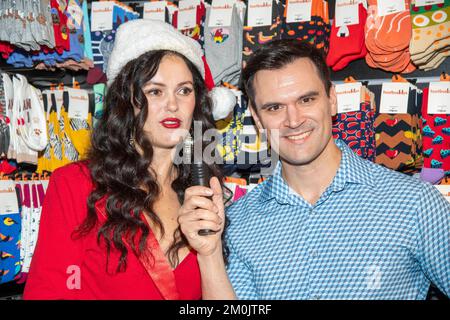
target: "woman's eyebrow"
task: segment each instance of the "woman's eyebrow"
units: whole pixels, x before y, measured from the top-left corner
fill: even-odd
[[[150,85],[154,85],[163,87],[167,86],[163,83],[152,81],[151,80],[147,82],[144,86],[144,87]],[[193,85],[193,82],[189,80],[188,81],[184,81],[179,83],[177,86],[186,85],[184,84],[189,84]]]

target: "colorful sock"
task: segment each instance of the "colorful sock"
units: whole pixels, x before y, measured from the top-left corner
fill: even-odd
[[[277,39],[281,39],[282,27],[282,22],[283,6],[280,2],[272,1],[272,25],[268,26],[252,27],[248,26],[247,23],[248,9],[246,14],[244,23],[243,50],[243,67],[245,67],[246,63],[252,54],[260,47],[269,41]]]
[[[422,65],[421,64],[420,69],[427,71],[429,71],[438,68],[445,60],[450,54],[450,50],[447,50],[443,52],[440,52],[428,62],[424,65]]]
[[[422,129],[423,145],[424,167],[426,168],[443,169],[447,176],[450,176],[450,115],[446,114],[434,114],[432,115],[428,114],[428,101],[429,89],[425,88],[423,91],[422,110]]]
[[[331,27],[327,19],[326,14],[328,7],[325,5],[323,0],[313,0],[311,10],[311,21],[303,22],[295,22],[287,23],[286,18],[287,10],[284,11],[282,27],[283,31],[282,36],[283,39],[296,39],[300,41],[305,41],[316,46],[315,47],[322,51],[325,56],[328,53]]]
[[[328,53],[326,61],[328,66],[333,67],[334,72],[335,71],[342,69],[355,58],[357,59],[365,56],[366,52],[364,41],[364,28],[367,16],[367,12],[363,5],[359,4],[358,8],[359,12],[359,24],[355,25],[345,26],[337,28],[334,21],[331,31],[330,40],[330,50]],[[345,63],[339,63],[345,58]],[[338,64],[338,67],[334,66]]]
[[[408,114],[377,114],[374,125],[376,134],[376,163],[380,164],[392,169],[406,173],[413,173],[419,170],[420,157],[420,153],[418,149],[420,149],[419,112],[416,105],[416,90],[410,90],[408,101]]]
[[[67,25],[67,17],[64,13],[59,5],[58,0],[50,0],[51,8],[51,13],[54,31],[55,43],[55,48],[57,52],[61,54],[64,50],[68,51],[70,50],[70,46],[69,31]]]
[[[450,0],[445,0],[445,2],[440,4],[418,7],[413,4],[412,3],[410,9],[412,26],[413,30],[413,36],[409,45],[411,54],[414,55],[425,51],[436,41],[448,37],[450,30],[450,21],[448,17],[450,16]]]
[[[190,37],[199,42],[202,48],[204,48],[204,33],[206,14],[206,8],[203,2],[200,2],[200,5],[197,6],[196,17],[196,26],[193,28],[182,30],[180,30],[182,34]],[[172,20],[172,24],[176,29],[178,26],[178,11],[176,11],[173,16]]]
[[[411,36],[411,24],[409,10],[404,11],[394,14],[387,15],[382,17],[378,16],[377,0],[369,0],[368,16],[366,22],[365,28],[366,46],[369,52],[365,59],[368,65],[375,68],[380,68],[387,71],[405,73],[412,72],[415,68],[411,61],[409,50],[409,43]],[[409,0],[405,1],[409,8]]]
[[[233,10],[231,27],[224,27],[212,28],[206,27],[205,52],[205,56],[210,68],[215,83],[219,83],[230,75],[240,71],[241,67],[242,57],[241,53],[242,49],[242,25],[235,6]],[[210,9],[207,8],[206,26],[208,26],[209,22]]]

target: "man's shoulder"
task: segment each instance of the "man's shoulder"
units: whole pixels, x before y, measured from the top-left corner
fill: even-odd
[[[262,207],[261,202],[261,195],[267,184],[271,182],[272,176],[267,179],[259,184],[244,196],[232,204],[227,208],[227,216],[233,219],[238,218],[244,218],[248,217],[252,215],[256,212]]]
[[[393,197],[404,195],[414,195],[422,193],[424,189],[429,189],[429,184],[417,178],[385,167],[367,160],[361,159],[361,169],[369,173],[371,182],[374,187],[373,191],[377,193],[377,191],[389,194]]]

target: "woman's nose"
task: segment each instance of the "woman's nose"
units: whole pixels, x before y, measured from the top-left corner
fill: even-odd
[[[178,102],[175,94],[169,94],[168,97],[166,105],[167,110],[172,112],[176,112],[178,109]]]

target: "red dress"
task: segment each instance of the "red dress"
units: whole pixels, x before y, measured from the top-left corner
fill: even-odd
[[[168,299],[201,299],[201,279],[195,251],[191,251],[173,271],[152,232],[148,237],[147,244],[155,260],[148,259],[145,254],[138,257],[129,250],[127,257],[127,268],[125,272],[115,272],[120,252],[111,247],[108,270],[106,270],[107,253],[103,243],[97,244],[98,225],[85,237],[78,239],[72,237],[72,233],[87,215],[87,198],[93,187],[88,168],[84,164],[75,163],[56,170],[52,175],[43,205],[38,240],[24,292],[24,299]],[[99,201],[96,206],[99,221],[104,220],[105,202]]]

